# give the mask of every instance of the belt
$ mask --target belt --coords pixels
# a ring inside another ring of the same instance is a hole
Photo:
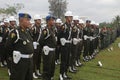
[[[24,54],[21,54],[21,58],[32,58],[33,56],[33,54],[26,54],[28,55]]]

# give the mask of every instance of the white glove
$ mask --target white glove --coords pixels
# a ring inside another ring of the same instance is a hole
[[[90,41],[94,40],[93,39],[91,35],[90,37]]]
[[[73,38],[73,44],[76,45],[78,45],[76,44],[80,41],[76,38]]]
[[[96,38],[91,36],[90,37],[90,41],[91,41]]]
[[[20,61],[21,57],[21,53],[18,51],[13,51],[13,62],[16,64]]]
[[[48,46],[44,46],[43,49],[45,55],[48,55],[50,51],[55,51],[55,48],[49,48]]]
[[[66,42],[66,39],[65,38],[61,38],[60,41],[62,46],[64,46]]]
[[[1,43],[3,38],[1,37],[0,37],[0,41]]]
[[[79,40],[78,38],[79,42],[83,40],[79,38]]]
[[[101,61],[98,61],[98,64],[101,68],[102,66],[102,65]]]
[[[93,37],[94,40],[96,37]]]
[[[67,43],[71,43],[72,41],[71,39],[70,41],[65,39],[66,38],[61,38],[60,41],[62,46],[63,46]]]
[[[84,40],[87,40],[88,36],[86,35],[84,35]]]
[[[49,51],[48,46],[44,46],[43,49],[45,55],[48,55],[49,53]]]
[[[33,42],[33,45],[34,49],[37,49],[37,46],[40,44],[37,42]]]
[[[58,39],[59,38],[55,37],[56,41],[58,41]]]

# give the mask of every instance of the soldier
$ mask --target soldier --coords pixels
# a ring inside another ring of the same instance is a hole
[[[39,43],[40,41],[40,43],[43,48],[43,72],[42,76],[43,80],[53,80],[55,68],[55,54],[56,42],[54,28],[53,30],[54,22],[55,18],[53,16],[49,15],[46,17],[46,21],[47,25],[45,28],[46,29],[43,29],[41,37]]]
[[[89,20],[86,21],[86,26],[83,30],[84,43],[84,48],[83,59],[84,61],[88,61],[89,60],[88,56],[90,45],[90,37],[89,39],[90,35],[90,25],[91,21]]]
[[[5,48],[5,44],[8,37],[8,33],[10,32],[9,25],[10,27],[9,23],[9,19],[5,18],[7,19],[4,19],[4,23],[3,27],[1,27],[3,35],[2,33],[2,47],[1,45],[2,49],[2,52],[4,52],[0,54],[2,54],[1,58],[1,62],[3,66],[6,66],[7,65],[6,61],[7,63],[7,55],[4,53],[7,53]]]
[[[16,20],[14,16],[10,16],[9,19],[10,26],[8,27],[9,29],[9,33],[8,34],[16,28]],[[11,70],[10,72],[11,68],[10,70],[11,66],[11,57],[8,55],[10,54],[8,54],[7,59],[7,64],[9,77],[11,74]],[[9,53],[7,50],[5,50],[7,54],[8,53]]]
[[[4,22],[1,22],[0,25],[0,61],[1,59],[0,66],[3,67],[4,67],[4,60],[3,56],[4,52],[4,48],[3,44],[4,46],[3,42],[3,38],[4,30],[3,32]]]
[[[94,29],[95,25],[95,22],[93,21],[91,21],[90,28],[90,41],[89,46],[90,44],[89,49],[89,57],[88,55],[89,59],[90,60],[95,57],[93,57],[94,50],[95,46],[94,48],[94,44],[97,44],[93,42],[95,42],[96,35],[95,34],[95,27]]]
[[[112,41],[112,34],[111,27],[108,27],[107,31],[108,30],[107,40],[109,49],[108,47],[108,51],[112,51],[113,49],[112,45],[111,47],[110,45]]]
[[[80,61],[83,48],[83,35],[84,21],[81,19],[79,19],[78,31],[78,35],[77,38],[81,40],[78,44],[77,47],[77,53],[75,65],[78,66],[82,66],[82,65],[81,61]]]
[[[9,18],[10,28],[9,26],[10,30],[12,29],[15,29],[17,25],[16,24],[16,20],[14,16],[10,16]]]
[[[59,75],[60,80],[66,79],[70,79],[71,78],[67,75],[67,71],[69,67],[69,63],[71,48],[71,26],[72,18],[73,16],[71,11],[67,11],[65,14],[65,17],[66,21],[61,27],[60,35],[61,49],[61,57],[60,72],[60,77]]]
[[[103,27],[101,30],[100,35],[101,45],[101,49],[103,49],[107,46],[105,45],[106,43],[105,42],[107,34],[107,30],[106,27]]]
[[[99,52],[98,47],[99,49],[99,41],[100,35],[99,24],[97,22],[94,26],[94,31],[95,29],[94,33],[95,32],[94,36],[95,36],[94,44],[95,42],[94,47],[94,52],[93,56]]]
[[[55,27],[55,33],[57,44],[55,52],[56,53],[55,62],[56,66],[58,64],[60,64],[59,58],[60,56],[60,47],[61,49],[60,42],[60,38],[59,38],[61,26],[62,22],[61,19],[57,18],[59,19],[56,19],[56,24],[55,25],[56,29]]]
[[[104,49],[103,48],[104,43],[102,42],[104,42],[103,38],[104,40],[103,30],[104,32],[103,28],[101,28],[100,35],[100,50]]]
[[[19,27],[16,29],[10,32],[10,33],[7,40],[6,45],[7,50],[8,48],[9,54],[12,58],[11,69],[10,67],[11,71],[10,80],[33,80],[32,75],[32,63],[33,65],[32,60],[33,62],[32,58],[34,50],[33,47],[33,41],[30,35],[27,30],[28,27],[30,27],[30,22],[31,16],[29,14],[25,13],[19,13]]]
[[[77,55],[77,46],[80,41],[80,39],[78,37],[78,30],[79,20],[79,16],[73,16],[73,24],[71,34],[72,42],[71,46],[71,50],[70,63],[69,71],[73,73],[75,73],[77,70],[75,66],[75,63]]]
[[[33,41],[34,48],[33,61],[33,78],[36,78],[41,77],[40,69],[41,59],[41,55],[42,49],[40,43],[39,45],[39,41],[41,36],[42,31],[41,26],[41,19],[40,15],[36,14],[34,17],[34,21],[35,23],[32,28],[32,35],[33,39],[34,43]]]

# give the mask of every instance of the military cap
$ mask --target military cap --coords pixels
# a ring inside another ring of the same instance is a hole
[[[86,23],[81,19],[79,19],[79,23],[82,24]]]
[[[56,19],[56,23],[62,23],[61,19],[57,18],[59,19]]]
[[[16,21],[16,20],[14,16],[10,16],[9,19],[9,21]]]
[[[54,19],[55,19],[55,17],[51,15],[47,15],[49,16],[46,16],[46,21],[50,20],[51,18]]]
[[[73,16],[73,20],[79,20],[79,16]]]
[[[4,19],[3,23],[4,22],[5,23],[9,23],[9,19]]]
[[[35,14],[37,15],[34,15],[34,20],[40,19],[41,20],[42,19],[39,14]]]
[[[70,11],[65,11],[67,12],[63,15],[68,16],[73,16],[73,13]]]
[[[91,23],[91,20],[86,20],[86,23]]]
[[[31,16],[29,14],[25,13],[19,13],[19,18],[27,18],[31,19]]]

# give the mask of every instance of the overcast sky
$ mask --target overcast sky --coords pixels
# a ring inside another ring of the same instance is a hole
[[[67,0],[68,4],[68,6],[67,10],[71,10],[72,11],[74,15],[84,16],[88,18],[89,19],[96,20],[94,21],[99,22],[108,21],[106,22],[113,20],[111,19],[115,17],[113,16],[120,15],[120,0]],[[26,12],[31,14],[32,15],[36,14],[47,15],[49,11],[48,6],[49,8],[49,5],[48,0],[0,0],[0,7],[5,7],[5,4],[10,4],[12,5],[14,3],[23,3],[25,7],[24,9],[20,10],[20,12]]]

